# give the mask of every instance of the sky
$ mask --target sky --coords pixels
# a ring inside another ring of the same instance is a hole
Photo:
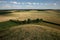
[[[0,0],[0,9],[60,9],[60,0]]]

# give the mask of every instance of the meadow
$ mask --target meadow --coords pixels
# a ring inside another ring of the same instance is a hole
[[[7,12],[5,11],[0,11],[0,40],[60,40],[60,26],[56,25],[43,22],[33,23],[29,23],[25,24],[25,23],[20,25],[18,22],[14,22],[10,20],[15,20],[24,21],[25,20],[26,21],[28,19],[34,20],[38,18],[41,19],[46,20],[46,21],[58,24],[60,24],[60,14],[59,10],[37,10],[39,11],[35,10],[25,10],[27,11],[21,10],[23,11],[19,10],[12,10],[8,11]],[[2,13],[3,13],[3,14],[2,15]],[[5,13],[5,14],[4,15],[4,13]],[[8,13],[8,14],[7,15],[7,13]]]

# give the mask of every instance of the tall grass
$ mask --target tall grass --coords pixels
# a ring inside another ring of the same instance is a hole
[[[31,26],[33,27],[22,27],[24,26],[20,27],[19,29],[9,30],[11,31],[7,33],[9,34],[6,34],[2,37],[0,39],[3,40],[60,40],[60,33],[55,31],[50,31],[52,30],[48,31],[47,30],[40,27],[34,26],[36,27]],[[14,32],[14,30],[15,30],[15,31]]]
[[[18,24],[10,21],[6,21],[4,22],[0,22],[0,31],[3,30],[11,28],[10,27],[18,25]]]

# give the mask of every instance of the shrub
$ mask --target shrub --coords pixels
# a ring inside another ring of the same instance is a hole
[[[31,23],[31,19],[29,19],[28,18],[27,23]]]

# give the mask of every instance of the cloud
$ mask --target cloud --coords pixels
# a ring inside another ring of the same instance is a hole
[[[8,4],[7,3],[6,5],[2,7],[6,8],[10,8],[12,7]]]
[[[33,4],[31,2],[27,2],[28,6],[29,5]]]
[[[38,3],[33,3],[31,4],[36,5]]]
[[[45,3],[45,5],[48,5],[48,3]]]
[[[11,2],[9,3],[18,4],[18,2],[17,2]]]
[[[52,4],[56,6],[58,4],[54,3]]]
[[[29,8],[27,9],[32,8],[32,9],[35,8],[41,8],[39,9],[44,8],[57,8],[57,5],[59,4],[55,3],[45,3],[33,2],[23,2],[11,1],[7,2],[9,1],[0,1],[0,10],[2,8],[6,9],[11,8],[11,9],[15,8],[19,8],[17,9],[22,8]],[[15,6],[15,4],[16,4],[16,5]],[[2,5],[3,5],[3,6],[2,7]]]
[[[15,4],[17,4],[17,2],[12,2]]]

